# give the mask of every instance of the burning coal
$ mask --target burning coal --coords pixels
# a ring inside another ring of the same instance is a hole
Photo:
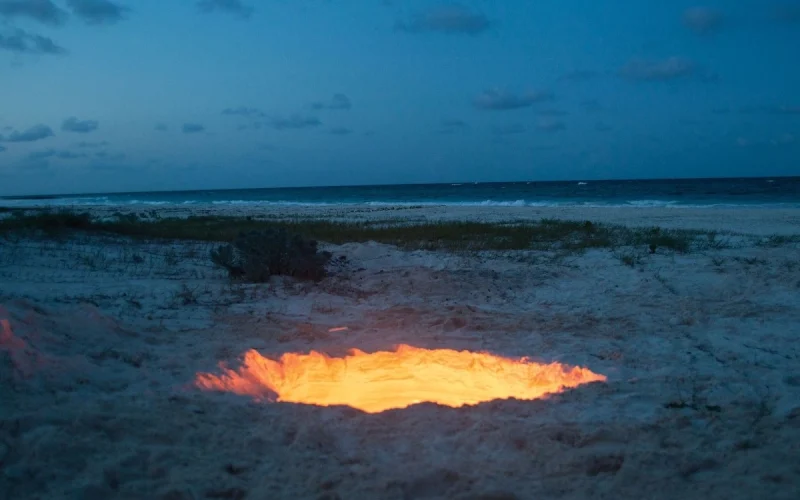
[[[245,354],[242,366],[238,370],[226,369],[219,375],[203,373],[197,375],[196,386],[206,390],[225,391],[269,401],[299,403],[322,406],[347,405],[369,413],[378,413],[389,409],[404,408],[417,403],[432,402],[452,407],[476,404],[492,400],[512,398],[530,400],[595,381],[605,381],[606,377],[581,367],[571,367],[557,363],[541,364],[522,359],[510,359],[486,353],[443,349],[431,350],[401,344],[396,350],[368,353],[354,349],[346,357],[336,358],[314,351],[307,354],[285,353],[277,360],[270,360],[252,349]]]

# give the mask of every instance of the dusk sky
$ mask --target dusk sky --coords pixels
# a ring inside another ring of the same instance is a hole
[[[363,184],[675,177],[800,175],[800,1],[740,0],[709,2],[618,0],[479,0],[457,3],[411,0],[0,0],[0,195],[50,193]]]

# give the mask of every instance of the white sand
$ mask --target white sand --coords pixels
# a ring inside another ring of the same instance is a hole
[[[330,250],[350,259],[318,286],[277,279],[266,285],[233,285],[207,262],[207,244],[148,244],[79,236],[66,241],[0,240],[0,319],[9,319],[13,337],[0,337],[0,499],[385,498],[527,499],[532,498],[798,498],[800,478],[800,247],[756,247],[739,238],[740,246],[681,255],[644,253],[635,269],[622,264],[618,254],[604,250],[560,258],[544,252],[468,255],[404,251],[378,244],[347,244]],[[192,384],[196,372],[215,372],[218,362],[233,362],[250,347],[268,355],[315,349],[338,355],[353,347],[373,352],[397,344],[476,350],[581,365],[608,376],[608,383],[591,385],[535,402],[501,401],[457,409],[426,405],[371,415],[351,409],[255,402],[243,397],[198,391]],[[526,214],[767,234],[797,232],[798,212],[757,210],[528,210]],[[479,209],[426,209],[424,217],[467,217]],[[481,219],[518,218],[523,210],[480,210]],[[389,211],[364,210],[362,216],[383,219]]]
[[[190,215],[210,215],[251,216],[263,218],[320,218],[338,220],[386,221],[400,219],[410,221],[467,220],[488,222],[538,220],[544,218],[575,220],[585,220],[630,226],[657,226],[674,229],[691,229],[763,235],[800,233],[800,209],[736,208],[692,208],[672,207],[668,208],[642,207],[529,207],[426,206],[422,207],[345,205],[327,206],[239,205],[208,205],[194,206],[183,206],[157,207],[156,211],[164,216],[183,217]],[[146,214],[154,211],[154,205],[127,205],[120,207],[92,207],[91,212],[107,215],[117,212]]]

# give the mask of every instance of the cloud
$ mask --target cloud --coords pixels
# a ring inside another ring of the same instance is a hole
[[[519,124],[511,124],[503,126],[497,127],[492,129],[493,134],[502,136],[503,135],[514,135],[524,133],[528,130],[523,125]]]
[[[75,144],[75,146],[79,148],[98,148],[107,146],[110,144],[106,141],[94,142],[90,142],[82,141]]]
[[[256,108],[241,106],[236,108],[227,108],[222,111],[222,115],[241,116],[251,118],[258,118],[266,116],[262,111]]]
[[[46,150],[44,151],[38,151],[29,153],[26,157],[30,160],[40,160],[49,158],[55,155],[55,150]]]
[[[88,155],[80,153],[76,153],[65,150],[60,151],[52,149],[37,151],[29,153],[27,158],[30,160],[42,160],[52,158],[67,160],[82,158],[84,158]]]
[[[7,150],[8,149],[1,145],[0,146],[0,153],[1,153]]]
[[[559,109],[553,108],[543,109],[544,110],[537,111],[537,115],[545,117],[554,117],[565,116],[569,115],[569,112]]]
[[[352,133],[352,130],[348,128],[344,127],[334,127],[330,129],[330,134],[342,136],[349,135]]]
[[[197,2],[198,8],[203,12],[209,13],[217,11],[230,13],[241,17],[248,20],[252,15],[254,11],[254,8],[248,5],[243,4],[240,0],[201,0]]]
[[[166,131],[168,130],[168,126],[166,124],[162,123],[157,123],[154,128],[157,131]]]
[[[95,120],[79,120],[75,117],[69,117],[62,122],[61,130],[64,131],[78,133],[89,133],[95,131],[99,126],[99,122]]]
[[[351,101],[346,95],[339,93],[333,95],[332,99],[327,103],[319,102],[315,102],[311,105],[313,109],[318,110],[326,109],[331,110],[347,110],[351,109],[352,105]]]
[[[593,79],[600,75],[596,71],[588,70],[577,70],[566,73],[559,78],[561,81],[582,82],[588,81]]]
[[[508,91],[497,89],[490,89],[484,91],[473,99],[473,104],[477,109],[492,110],[513,110],[528,107],[536,103],[553,100],[554,98],[553,94],[548,91],[533,91],[523,94],[518,95]]]
[[[456,119],[449,119],[445,120],[442,120],[440,128],[437,133],[444,134],[451,134],[463,132],[469,130],[469,125],[462,120]]]
[[[50,127],[42,124],[38,124],[21,132],[17,131],[13,131],[8,137],[4,138],[5,141],[10,142],[32,142],[44,139],[55,135],[53,131]]]
[[[204,131],[205,127],[201,124],[195,123],[184,123],[182,126],[182,132],[186,134],[197,133]]]
[[[695,64],[690,60],[678,57],[671,57],[666,59],[660,60],[633,59],[620,69],[619,74],[624,78],[637,81],[669,81],[688,77],[694,75],[697,69]]]
[[[710,34],[719,30],[722,26],[724,22],[724,13],[720,10],[715,8],[700,6],[687,8],[683,14],[683,21],[684,25],[697,34],[702,35]]]
[[[240,131],[253,130],[260,130],[264,127],[264,123],[262,122],[257,121],[250,124],[241,124],[237,126],[236,130],[242,132]]]
[[[0,0],[0,16],[9,18],[24,17],[29,18],[44,24],[55,26],[60,26],[66,21],[67,13],[50,0]]]
[[[10,34],[6,34],[0,33],[0,50],[7,50],[13,52],[21,53],[55,55],[65,54],[67,50],[58,45],[50,38],[35,34],[29,33],[20,29],[16,29]]]
[[[294,115],[296,116],[277,118],[273,119],[271,124],[276,130],[298,129],[313,128],[321,125],[322,123],[318,118],[311,116],[306,116]]]
[[[555,132],[562,131],[566,129],[566,125],[563,121],[553,118],[546,117],[539,120],[536,126],[538,130],[546,132]]]
[[[74,14],[82,19],[88,24],[114,24],[124,19],[130,9],[126,7],[108,0],[67,0],[67,3]]]
[[[455,34],[478,35],[488,30],[491,24],[485,15],[472,12],[462,5],[451,5],[432,8],[416,15],[407,21],[399,21],[394,25],[397,31],[409,33],[420,33],[435,32],[449,34]]]
[[[110,153],[103,151],[95,153],[95,157],[108,161],[119,161],[124,160],[127,156],[123,153]]]

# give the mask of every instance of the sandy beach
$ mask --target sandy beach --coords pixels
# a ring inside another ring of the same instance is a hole
[[[317,284],[278,276],[261,285],[233,281],[208,258],[214,243],[136,239],[76,231],[57,237],[12,233],[0,236],[0,499],[348,499],[717,498],[721,499],[796,498],[800,489],[800,283],[800,210],[778,209],[447,207],[252,207],[168,208],[128,206],[91,208],[98,219],[131,212],[160,218],[231,214],[267,220],[291,218],[382,222],[587,220],[602,223],[701,231],[689,252],[641,247],[595,248],[570,252],[542,250],[476,251],[410,250],[375,242],[320,244],[334,255],[328,276]],[[351,407],[276,402],[198,387],[197,376],[238,369],[245,353],[253,349],[268,359],[315,350],[337,358],[354,348],[367,352],[388,351],[399,345],[489,353],[508,358],[583,367],[607,378],[533,400],[504,399],[455,408],[427,403],[369,414]]]
[[[92,207],[92,212],[102,216],[110,216],[115,213],[158,214],[165,217],[212,216],[249,216],[257,218],[274,219],[296,218],[347,221],[398,221],[415,222],[464,220],[489,222],[534,221],[544,218],[598,222],[638,227],[659,226],[663,228],[732,232],[756,235],[793,234],[800,232],[800,209],[784,208],[755,208],[625,207],[528,207],[470,206],[414,206],[392,205],[379,206],[351,205],[312,206],[260,205],[246,205],[160,206],[146,205],[102,206]],[[77,205],[74,210],[86,210]]]

